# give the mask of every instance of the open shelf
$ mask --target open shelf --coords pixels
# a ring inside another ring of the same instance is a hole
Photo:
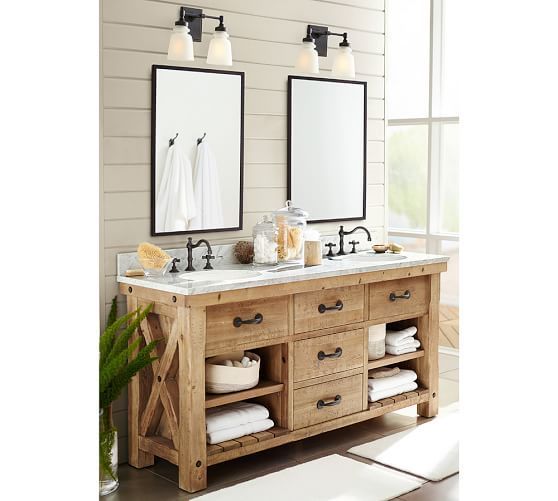
[[[271,394],[283,391],[284,387],[284,384],[266,380],[260,380],[257,386],[253,388],[236,392],[223,394],[206,394],[205,404],[205,408],[211,408],[231,403]]]
[[[236,450],[235,456],[241,456],[247,453],[254,452],[258,449],[263,448],[261,442],[269,442],[266,445],[272,446],[271,440],[276,439],[282,441],[286,439],[286,435],[290,433],[288,429],[276,426],[268,430],[247,435],[231,440],[224,441],[217,444],[208,444],[207,448],[208,464],[215,464],[221,461],[219,456],[230,451]]]
[[[429,389],[419,387],[415,390],[407,392],[373,402],[369,402],[369,411],[380,410],[382,414],[413,405],[427,401],[429,396]]]
[[[420,358],[424,356],[424,350],[421,349],[414,352],[404,354],[400,355],[393,355],[387,354],[382,358],[377,360],[373,360],[368,362],[368,370],[389,365],[409,360]]]

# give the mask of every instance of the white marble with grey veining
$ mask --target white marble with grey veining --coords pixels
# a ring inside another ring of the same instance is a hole
[[[253,270],[260,272],[259,276],[228,281],[189,281],[183,277],[186,264],[186,253],[185,249],[166,250],[170,255],[182,259],[179,267],[181,273],[172,274],[168,273],[163,277],[124,277],[126,269],[139,268],[136,253],[118,254],[118,272],[117,281],[128,285],[145,287],[180,295],[193,295],[264,286],[315,279],[319,279],[349,274],[355,274],[383,270],[402,268],[446,262],[450,259],[445,256],[407,252],[403,251],[405,258],[397,261],[384,261],[378,262],[323,259],[323,265],[276,272],[270,270],[282,267],[255,267],[251,265],[241,265],[236,262],[233,254],[231,245],[214,246],[214,254],[223,258],[211,262],[215,269],[230,269]],[[194,264],[196,270],[202,270],[204,262],[198,260],[205,250],[196,249]]]

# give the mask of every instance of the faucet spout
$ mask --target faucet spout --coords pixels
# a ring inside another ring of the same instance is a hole
[[[345,255],[346,253],[344,250],[344,236],[349,235],[353,233],[358,230],[362,230],[366,233],[368,242],[372,240],[371,235],[368,229],[363,226],[358,226],[353,229],[349,231],[345,231],[343,226],[341,224],[339,231],[339,250],[337,255]]]
[[[185,271],[195,271],[195,268],[193,266],[193,250],[203,244],[205,244],[207,248],[207,256],[204,256],[205,259],[208,255],[212,258],[212,250],[209,241],[205,239],[201,239],[194,243],[191,237],[188,237],[188,242],[186,246],[188,254],[187,257],[187,261],[188,265]],[[205,269],[212,269],[208,257],[208,262]]]

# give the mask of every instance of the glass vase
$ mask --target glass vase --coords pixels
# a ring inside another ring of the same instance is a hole
[[[113,423],[111,408],[110,406],[100,410],[99,418],[99,495],[104,496],[113,492],[119,487],[118,474],[118,448],[117,431]]]

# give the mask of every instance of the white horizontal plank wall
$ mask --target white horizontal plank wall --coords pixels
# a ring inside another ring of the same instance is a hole
[[[150,150],[151,64],[167,64],[166,51],[170,32],[181,4],[201,8],[209,15],[224,14],[233,49],[234,64],[232,69],[245,72],[244,228],[239,231],[204,234],[212,243],[230,243],[250,237],[253,225],[265,214],[282,206],[286,198],[287,118],[287,76],[293,72],[293,65],[307,24],[327,25],[333,31],[347,31],[354,52],[358,79],[368,81],[368,125],[367,220],[363,223],[373,231],[374,240],[382,242],[385,236],[384,107],[384,0],[192,0],[182,3],[165,0],[103,0],[101,7],[101,207],[101,319],[103,325],[112,299],[117,293],[116,274],[116,253],[134,251],[140,241],[150,241],[162,247],[185,246],[186,236],[151,237],[150,232]],[[113,405],[119,432],[121,461],[127,460],[126,400],[124,395]],[[190,66],[205,67],[205,58],[214,23],[208,20],[204,22],[203,42],[194,44],[196,60]],[[322,76],[329,76],[339,40],[331,36],[328,59],[320,58]],[[338,223],[315,225],[322,234],[336,234]],[[119,313],[123,313],[124,303],[120,301]]]

